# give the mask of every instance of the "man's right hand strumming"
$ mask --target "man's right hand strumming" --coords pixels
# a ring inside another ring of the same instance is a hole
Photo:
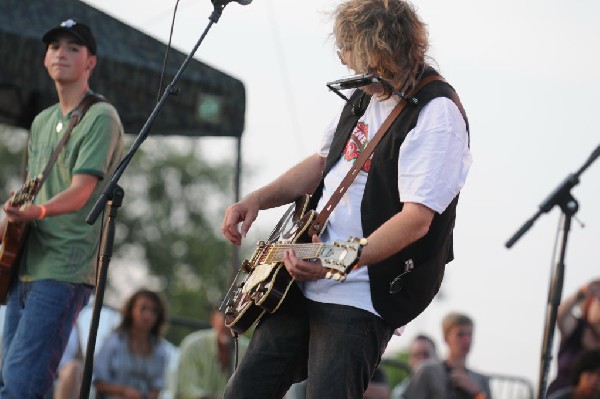
[[[222,233],[227,240],[236,245],[240,246],[243,238],[245,237],[252,224],[256,218],[260,209],[260,205],[257,196],[250,195],[242,200],[228,207],[225,212],[222,227]],[[237,228],[241,222],[241,228]]]
[[[256,218],[260,210],[272,208],[291,203],[301,195],[314,192],[321,178],[326,159],[315,153],[311,155],[285,172],[271,183],[250,194],[240,201],[230,206],[226,209],[222,227],[222,234],[232,243],[239,246]]]

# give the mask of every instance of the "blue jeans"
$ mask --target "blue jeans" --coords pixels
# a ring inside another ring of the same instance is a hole
[[[225,399],[262,399],[283,397],[292,383],[307,379],[306,399],[361,399],[364,392],[394,330],[380,318],[366,311],[347,306],[315,302],[305,299],[294,284],[288,296],[279,310],[261,320],[254,333],[247,351],[227,385]]]
[[[15,282],[8,295],[3,336],[2,359],[0,374],[0,399],[18,399],[41,398],[51,389],[58,365],[67,342],[73,325],[81,309],[87,302],[92,292],[92,287],[88,285],[63,283],[51,280],[42,280],[28,283],[19,281]]]

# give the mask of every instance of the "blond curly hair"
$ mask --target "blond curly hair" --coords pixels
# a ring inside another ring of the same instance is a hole
[[[419,73],[426,64],[426,54],[429,47],[427,27],[418,16],[413,5],[403,0],[349,0],[339,5],[333,13],[334,25],[332,34],[337,46],[343,54],[349,65],[358,73],[372,73],[386,80],[399,90],[408,91],[416,86],[419,78]]]

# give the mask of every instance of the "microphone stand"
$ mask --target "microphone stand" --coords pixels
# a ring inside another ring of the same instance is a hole
[[[579,207],[577,200],[571,195],[570,190],[579,183],[579,177],[600,155],[600,146],[598,146],[587,160],[577,172],[568,175],[541,204],[538,211],[529,219],[521,227],[505,244],[508,249],[530,229],[541,214],[549,212],[555,205],[559,206],[563,213],[562,236],[560,251],[558,260],[553,267],[548,294],[542,351],[538,390],[538,399],[546,399],[547,375],[552,357],[551,353],[557,316],[557,309],[561,301],[565,267],[564,263],[568,238],[572,220]]]
[[[116,185],[110,196],[108,203],[108,213],[104,233],[101,240],[101,251],[99,259],[99,270],[98,275],[92,315],[88,337],[82,382],[80,389],[80,399],[85,399],[89,396],[93,366],[93,359],[95,348],[97,333],[104,295],[109,263],[112,256],[112,250],[114,241],[115,225],[118,208],[121,206],[124,195],[124,191],[120,186]]]
[[[80,399],[85,399],[89,398],[95,348],[95,342],[101,308],[102,308],[105,284],[107,276],[108,267],[112,253],[112,249],[114,238],[114,227],[116,219],[116,208],[120,207],[125,192],[117,183],[137,150],[148,136],[150,130],[156,118],[170,96],[177,92],[176,84],[185,70],[213,24],[217,23],[221,16],[223,10],[230,0],[212,0],[214,9],[209,18],[209,22],[191,52],[183,62],[170,84],[166,88],[138,135],[135,141],[114,172],[86,219],[86,223],[93,225],[108,202],[111,207],[107,217],[107,227],[106,234],[102,237],[101,248],[104,248],[104,252],[99,259],[99,273],[94,300],[94,307],[86,351],[82,384],[80,392]]]

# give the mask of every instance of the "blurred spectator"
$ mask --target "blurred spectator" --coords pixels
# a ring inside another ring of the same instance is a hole
[[[425,361],[429,360],[433,361],[438,359],[437,355],[435,342],[428,335],[418,334],[413,340],[409,348],[408,358],[408,362],[410,369],[410,375],[399,384],[394,387],[391,394],[391,398],[396,399],[401,399],[402,395],[405,391],[410,381],[410,376],[415,374],[420,365]]]
[[[89,333],[93,309],[95,302],[92,294],[89,304],[81,310],[76,322],[72,328],[67,345],[60,361],[56,381],[55,379],[53,398],[60,399],[79,398],[83,376],[87,346],[87,341]],[[119,312],[105,306],[101,309],[98,327],[96,333],[96,342],[103,342],[104,338],[120,323],[121,317]],[[97,354],[98,351],[97,344],[94,349]]]
[[[554,380],[548,387],[548,395],[571,385],[570,373],[574,360],[583,350],[600,349],[600,278],[586,284],[575,293],[565,298],[561,303],[557,312],[557,326],[561,337],[557,360],[557,374]],[[579,314],[574,314],[575,310],[579,310]]]
[[[104,399],[130,398],[149,399],[157,399],[161,390],[165,387],[165,377],[168,360],[168,351],[166,341],[162,338],[166,315],[165,305],[161,297],[155,292],[146,289],[142,289],[135,292],[126,302],[122,311],[122,320],[119,326],[104,341],[95,357],[94,374],[94,381],[97,397]]]
[[[84,360],[78,326],[74,324],[66,347],[58,367],[58,374],[55,382],[53,398],[60,399],[79,399],[84,367]]]
[[[381,367],[377,367],[374,372],[369,383],[365,392],[364,391],[363,399],[390,399],[391,395],[390,388],[386,376]]]
[[[473,330],[474,325],[472,319],[466,315],[459,313],[450,313],[443,320],[442,324],[444,339],[447,345],[448,351],[446,359],[442,361],[427,361],[422,364],[411,379],[403,398],[410,399],[450,398],[455,399],[491,399],[491,394],[488,377],[469,369],[466,367],[467,357],[471,349]]]
[[[572,372],[571,386],[560,390],[548,396],[548,399],[600,399],[600,350],[589,350],[580,353],[573,363]]]
[[[180,346],[180,356],[177,371],[177,380],[175,394],[175,399],[214,399],[223,397],[226,384],[234,368],[235,352],[234,342],[230,329],[226,327],[224,314],[214,309],[211,315],[211,329],[195,332],[185,337]],[[248,338],[239,335],[238,339],[240,360],[248,345]]]

